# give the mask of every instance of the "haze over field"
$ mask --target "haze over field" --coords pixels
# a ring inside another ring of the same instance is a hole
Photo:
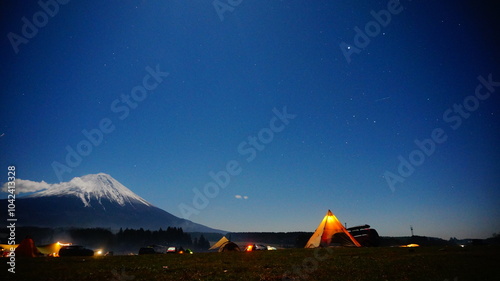
[[[143,199],[172,214],[212,228],[234,231],[313,231],[329,208],[347,226],[370,224],[383,236],[409,236],[411,224],[416,235],[440,237],[485,238],[500,230],[500,172],[499,125],[500,61],[496,39],[499,33],[498,10],[493,4],[437,1],[355,1],[242,1],[237,5],[220,7],[212,1],[176,1],[77,2],[44,6],[35,1],[7,1],[0,4],[2,102],[0,106],[0,175],[0,185],[7,183],[7,167],[15,164],[19,195],[61,187],[59,183],[90,174],[107,173]]]

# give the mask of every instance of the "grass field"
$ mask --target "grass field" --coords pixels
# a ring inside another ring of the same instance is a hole
[[[16,274],[7,272],[6,258],[1,263],[0,280],[155,280],[331,280],[449,280],[500,280],[500,246],[479,246],[466,248],[452,247],[440,248],[436,247],[406,248],[351,248],[309,249],[294,249],[273,251],[218,253],[196,253],[192,255],[169,254],[136,256],[49,258],[28,258],[16,260]]]

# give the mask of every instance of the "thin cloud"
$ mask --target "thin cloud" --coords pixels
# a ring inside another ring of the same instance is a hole
[[[245,195],[246,196],[239,195],[235,195],[235,198],[238,199],[243,199],[247,200],[249,197]]]
[[[35,192],[48,189],[52,187],[53,185],[54,184],[49,184],[44,181],[38,182],[27,180],[20,179],[16,179],[15,182],[15,192],[16,194],[25,193]],[[2,192],[8,192],[9,187],[9,183],[4,183],[1,189]]]
[[[376,102],[383,101],[391,98],[391,96],[387,96],[387,97],[380,98],[374,101]]]

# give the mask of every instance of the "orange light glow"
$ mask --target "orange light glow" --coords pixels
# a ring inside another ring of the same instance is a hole
[[[246,251],[250,252],[251,251],[253,250],[253,245],[248,245],[246,249]]]
[[[411,247],[409,248],[416,247],[420,247],[420,245],[416,244],[410,244],[406,245],[399,246],[401,247]]]

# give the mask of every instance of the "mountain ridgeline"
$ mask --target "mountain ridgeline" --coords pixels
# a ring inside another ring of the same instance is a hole
[[[226,231],[215,229],[177,217],[153,205],[133,192],[109,175],[102,173],[73,178],[71,181],[52,185],[52,187],[25,197],[16,197],[16,210],[17,226],[31,226],[56,228],[60,227],[93,228],[97,227],[115,229],[126,228],[137,229],[141,228],[155,230],[162,228],[173,227],[181,228],[187,232],[208,232],[225,233]],[[0,208],[7,210],[8,201],[4,198],[0,203]],[[1,212],[0,220],[7,221],[6,212]]]

